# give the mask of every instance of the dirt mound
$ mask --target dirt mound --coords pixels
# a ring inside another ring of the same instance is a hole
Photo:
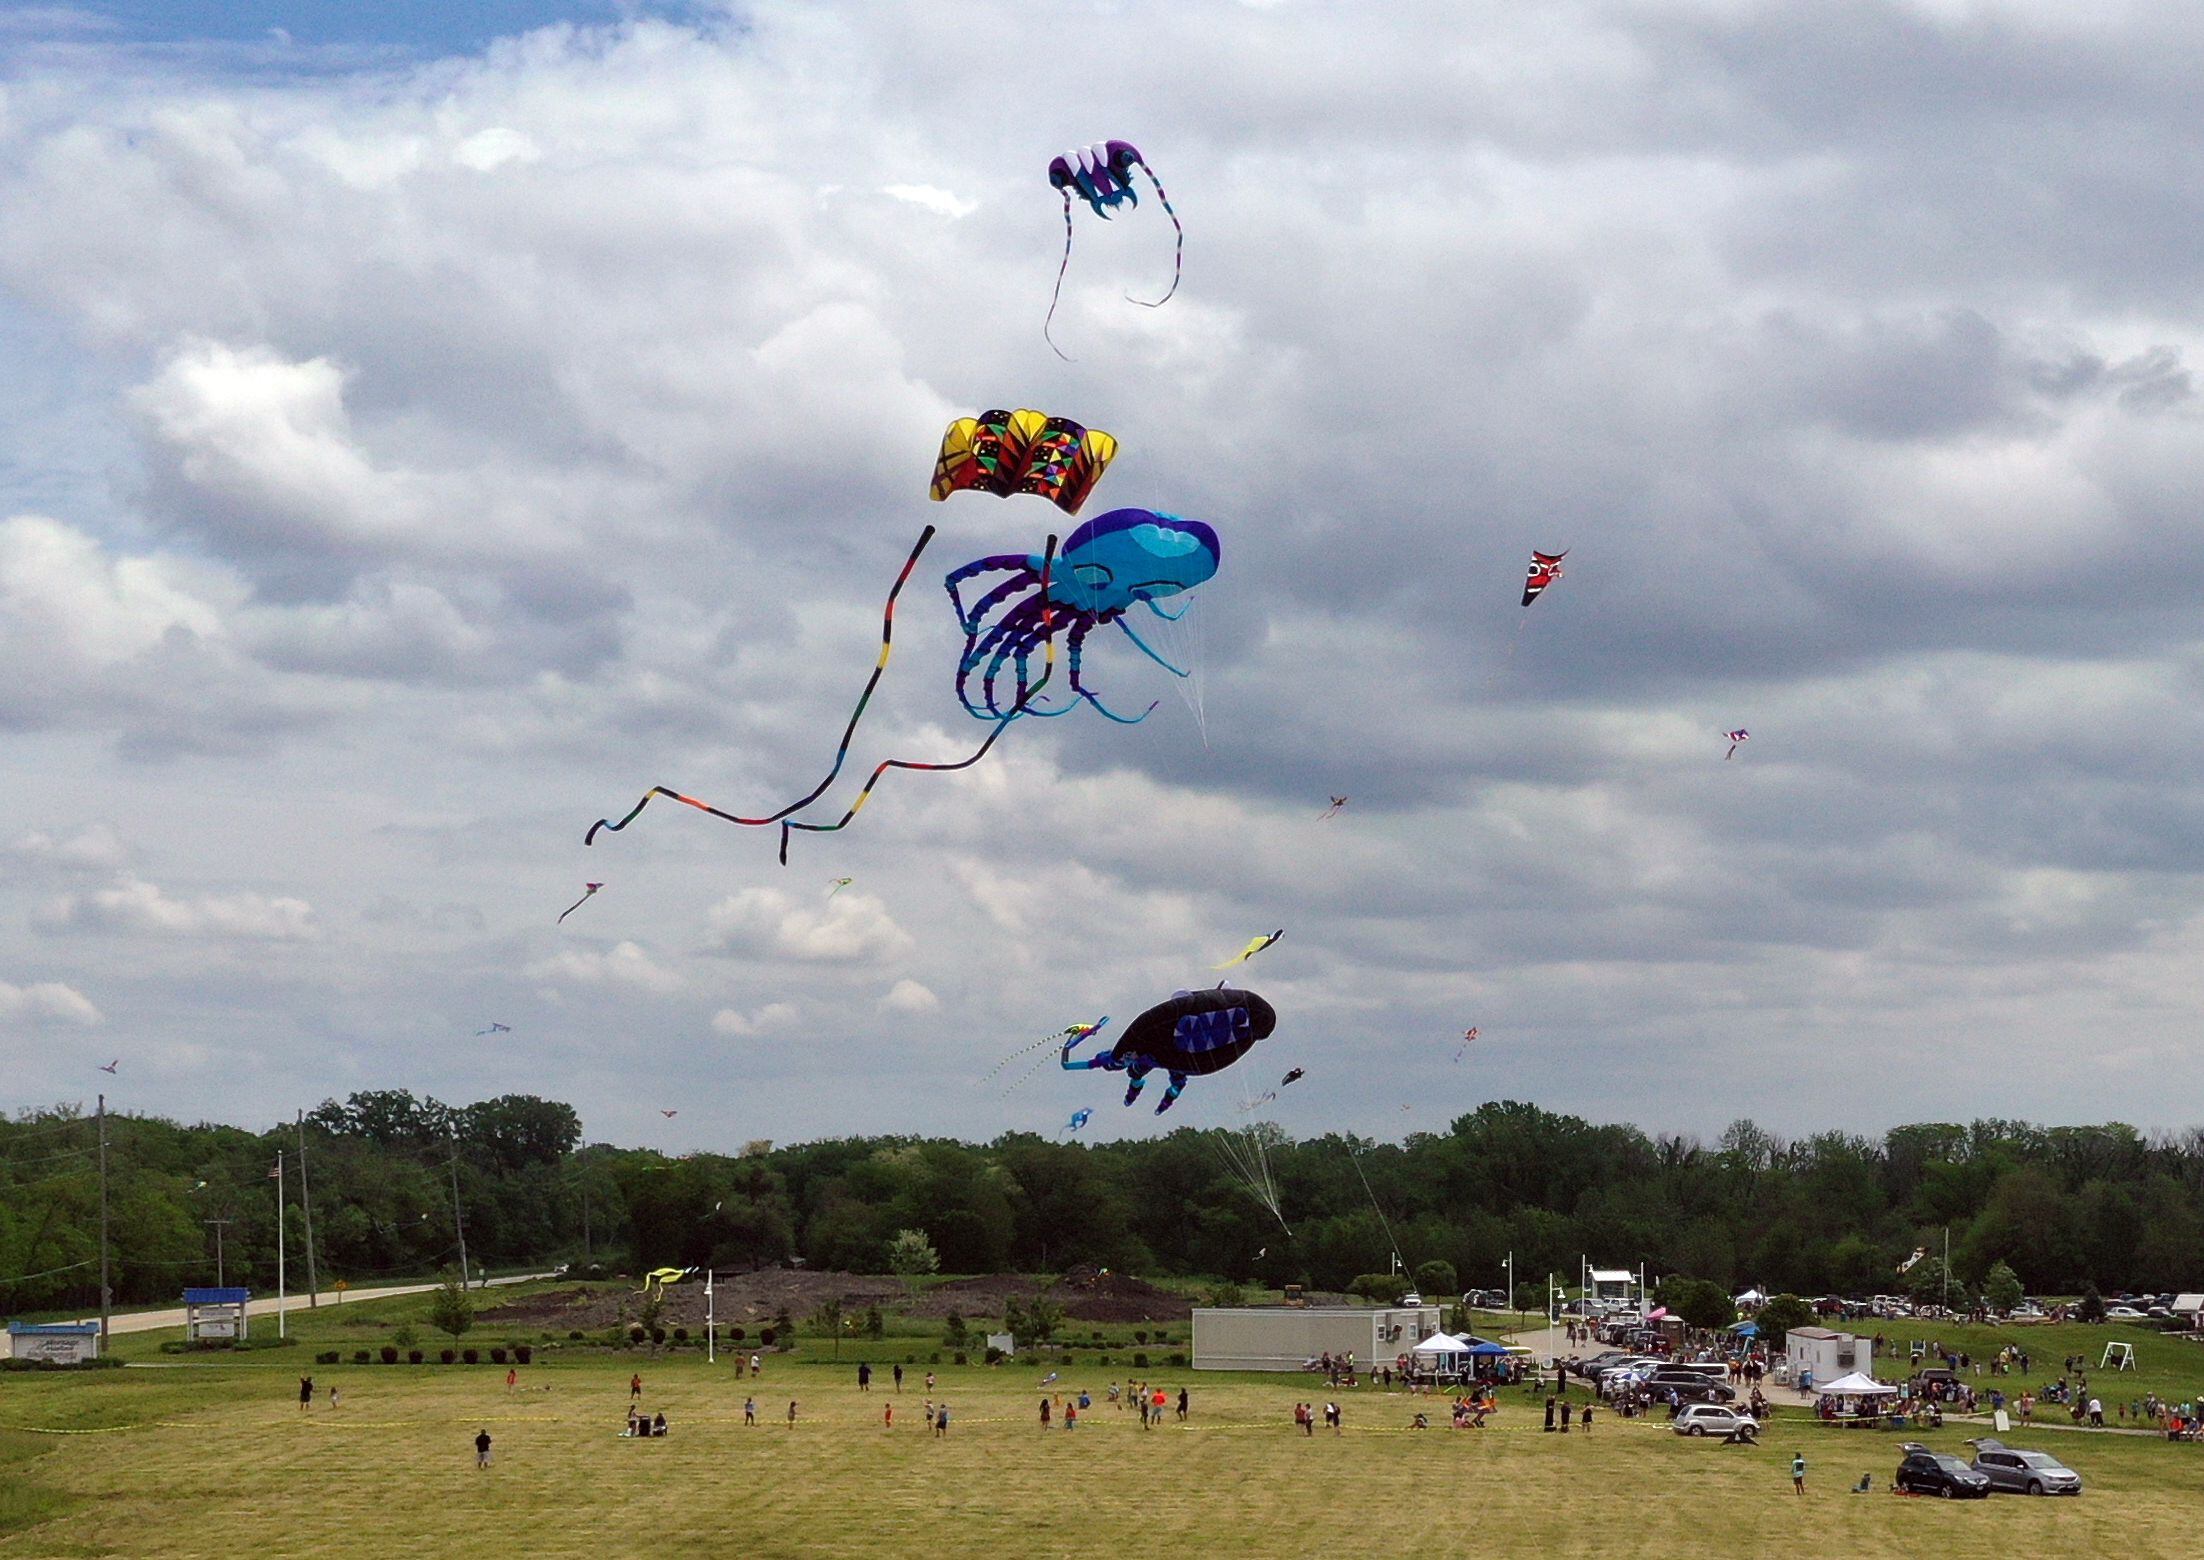
[[[1122,1323],[1191,1320],[1192,1300],[1134,1277],[1085,1267],[1068,1273],[1047,1291],[1049,1298],[1064,1306],[1066,1317],[1080,1321]]]

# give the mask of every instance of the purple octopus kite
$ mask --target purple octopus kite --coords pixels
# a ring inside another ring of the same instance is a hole
[[[1063,192],[1066,244],[1043,335],[1062,358],[1049,333],[1070,259],[1073,237],[1072,200],[1075,191],[1096,215],[1108,220],[1112,206],[1139,204],[1131,173],[1136,167],[1145,171],[1176,231],[1173,280],[1163,297],[1156,300],[1128,299],[1147,307],[1158,307],[1174,295],[1183,271],[1183,228],[1159,179],[1138,148],[1126,141],[1113,139],[1057,156],[1049,165],[1050,184]]]

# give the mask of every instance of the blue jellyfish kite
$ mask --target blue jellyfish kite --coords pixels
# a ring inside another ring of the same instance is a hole
[[[1061,1066],[1068,1071],[1084,1070],[1125,1071],[1130,1079],[1124,1103],[1132,1106],[1142,1092],[1148,1073],[1161,1069],[1171,1080],[1155,1112],[1160,1115],[1174,1104],[1190,1076],[1212,1074],[1232,1065],[1275,1029],[1276,1013],[1269,1003],[1250,990],[1221,986],[1198,992],[1182,991],[1138,1016],[1110,1051],[1077,1060],[1071,1054],[1083,1036],[1067,1040],[1061,1052]]]
[[[1005,554],[983,557],[952,572],[945,582],[967,640],[955,680],[959,701],[975,717],[998,722],[1014,714],[1062,716],[1084,701],[1114,721],[1130,725],[1147,717],[1122,715],[1106,707],[1083,679],[1083,649],[1092,629],[1113,624],[1147,656],[1179,678],[1190,676],[1147,645],[1126,619],[1133,606],[1143,605],[1158,618],[1175,622],[1188,608],[1170,612],[1156,603],[1194,588],[1216,575],[1222,553],[1216,531],[1204,523],[1146,509],[1124,507],[1076,527],[1052,562],[1045,555]],[[1052,647],[1057,633],[1064,632],[1071,705],[1044,709],[1032,701],[1038,687],[1029,666],[1037,649]],[[967,608],[958,587],[987,572],[1010,575]],[[1007,707],[997,688],[1007,670],[1012,685]]]
[[[1050,161],[1048,172],[1051,185],[1062,192],[1066,241],[1043,335],[1060,358],[1064,356],[1049,334],[1071,255],[1073,236],[1072,200],[1075,194],[1098,216],[1108,221],[1113,207],[1139,205],[1132,177],[1134,168],[1145,170],[1176,233],[1173,282],[1159,300],[1128,299],[1145,307],[1159,307],[1174,295],[1183,273],[1183,228],[1158,177],[1139,149],[1127,141],[1113,139],[1068,152]]]
[[[1092,1113],[1090,1109],[1082,1108],[1072,1114],[1064,1130],[1068,1134],[1075,1134],[1084,1128],[1091,1118]]]

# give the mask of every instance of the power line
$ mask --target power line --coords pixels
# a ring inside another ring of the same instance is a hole
[[[0,1285],[13,1285],[41,1278],[60,1274],[96,1265],[93,1259],[87,1259],[82,1261],[53,1269],[21,1275],[6,1279],[0,1279]]]

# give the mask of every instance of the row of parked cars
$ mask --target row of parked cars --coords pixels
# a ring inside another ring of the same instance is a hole
[[[1902,1459],[1893,1482],[1899,1490],[1945,1498],[1985,1498],[1995,1491],[2040,1496],[2082,1494],[2081,1477],[2047,1452],[2006,1447],[1999,1439],[1981,1438],[1969,1442],[1975,1452],[1971,1463],[1912,1441],[1901,1445]]]
[[[1612,1350],[1583,1360],[1571,1361],[1568,1367],[1596,1388],[1602,1397],[1613,1398],[1633,1389],[1652,1401],[1666,1401],[1671,1392],[1680,1404],[1729,1404],[1737,1397],[1727,1380],[1727,1366],[1721,1362],[1688,1362]]]

